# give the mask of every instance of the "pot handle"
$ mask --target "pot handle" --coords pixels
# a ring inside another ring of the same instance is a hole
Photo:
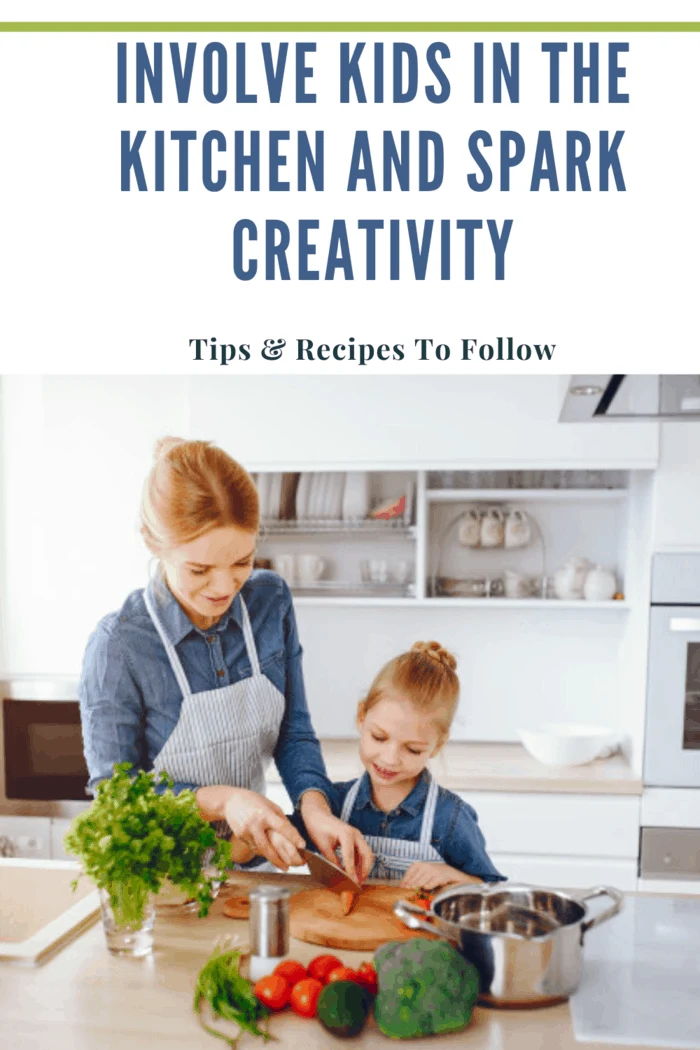
[[[623,893],[611,887],[599,886],[585,892],[579,899],[581,903],[597,897],[604,896],[609,897],[613,902],[611,906],[592,918],[588,921],[581,924],[581,933],[582,937],[590,929],[610,919],[620,911],[623,905],[624,897]]]
[[[395,903],[393,910],[395,915],[407,926],[412,929],[423,930],[433,934],[439,933],[440,936],[450,936],[445,932],[439,929],[432,923],[425,921],[426,911],[424,908],[417,906],[405,901],[399,901]]]

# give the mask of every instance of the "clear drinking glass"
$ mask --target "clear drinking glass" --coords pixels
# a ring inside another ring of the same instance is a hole
[[[152,896],[146,902],[143,919],[140,925],[119,922],[115,915],[111,903],[109,892],[103,888],[99,890],[103,926],[108,949],[113,954],[135,957],[141,957],[152,953],[154,940],[153,933],[155,918],[155,902]],[[116,890],[117,897],[121,892],[119,886]]]
[[[401,586],[405,586],[410,581],[411,570],[412,566],[410,562],[401,560],[394,563],[392,571],[392,574],[394,582]]]

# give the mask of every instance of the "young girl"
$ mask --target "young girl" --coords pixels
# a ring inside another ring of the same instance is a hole
[[[427,761],[437,754],[447,739],[460,694],[455,657],[437,642],[420,642],[385,665],[376,677],[365,699],[359,703],[360,756],[366,772],[356,781],[333,784],[336,795],[334,812],[362,833],[375,855],[371,878],[402,880],[403,885],[429,890],[448,883],[503,879],[488,857],[475,810],[452,792],[437,785],[427,768]]]

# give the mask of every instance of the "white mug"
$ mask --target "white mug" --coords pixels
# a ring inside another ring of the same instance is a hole
[[[320,556],[313,554],[297,555],[296,564],[298,580],[303,583],[312,583],[321,579],[326,566],[325,560]]]
[[[530,521],[527,514],[523,511],[515,509],[510,511],[506,516],[504,533],[505,537],[505,548],[518,548],[527,546],[531,539],[532,533],[532,529]]]
[[[529,593],[529,580],[522,574],[512,570],[506,570],[504,574],[504,589],[506,598],[517,599],[527,597]]]
[[[459,533],[459,541],[462,546],[473,548],[479,547],[481,540],[481,520],[478,511],[472,509],[465,512],[460,524]]]
[[[497,508],[491,508],[484,513],[481,522],[481,546],[487,548],[499,547],[503,545],[504,539],[504,517],[502,511]]]
[[[295,566],[295,557],[292,553],[276,555],[272,560],[274,570],[284,579],[286,583],[290,585],[294,583],[296,575]]]

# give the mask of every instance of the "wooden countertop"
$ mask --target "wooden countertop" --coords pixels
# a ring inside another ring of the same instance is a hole
[[[261,879],[287,879],[289,885],[307,884],[303,876],[236,876],[234,885],[225,886],[206,921],[191,915],[157,916],[155,954],[144,959],[117,958],[107,953],[100,921],[42,966],[30,969],[0,963],[0,1014],[2,1018],[3,1044],[15,1050],[34,1050],[48,1042],[52,1050],[152,1050],[214,1050],[223,1044],[202,1030],[191,1008],[195,977],[221,935],[235,935],[245,945],[248,923],[228,919],[221,913],[225,896]],[[537,1010],[501,1010],[476,1008],[471,1025],[461,1032],[425,1040],[411,1040],[410,1046],[416,1050],[441,1047],[485,1050],[615,1050],[610,1044],[575,1042],[567,1003]],[[315,1020],[301,1019],[288,1010],[272,1019],[270,1029],[281,1049],[302,1046],[307,1050],[326,1050],[337,1042]],[[389,1048],[393,1045],[370,1022],[361,1035],[347,1044],[362,1048]],[[322,950],[313,945],[292,941],[291,953],[305,963]],[[355,966],[370,954],[338,951],[343,961]],[[240,1041],[241,1050],[265,1045],[247,1034]]]
[[[530,792],[635,795],[642,795],[642,782],[634,773],[624,757],[619,754],[581,766],[548,767],[533,759],[519,743],[481,743],[449,742],[429,765],[441,785],[454,791]],[[356,777],[362,772],[356,739],[322,739],[321,744],[329,775],[332,781],[345,781]],[[268,775],[271,780],[280,778],[272,766]]]

